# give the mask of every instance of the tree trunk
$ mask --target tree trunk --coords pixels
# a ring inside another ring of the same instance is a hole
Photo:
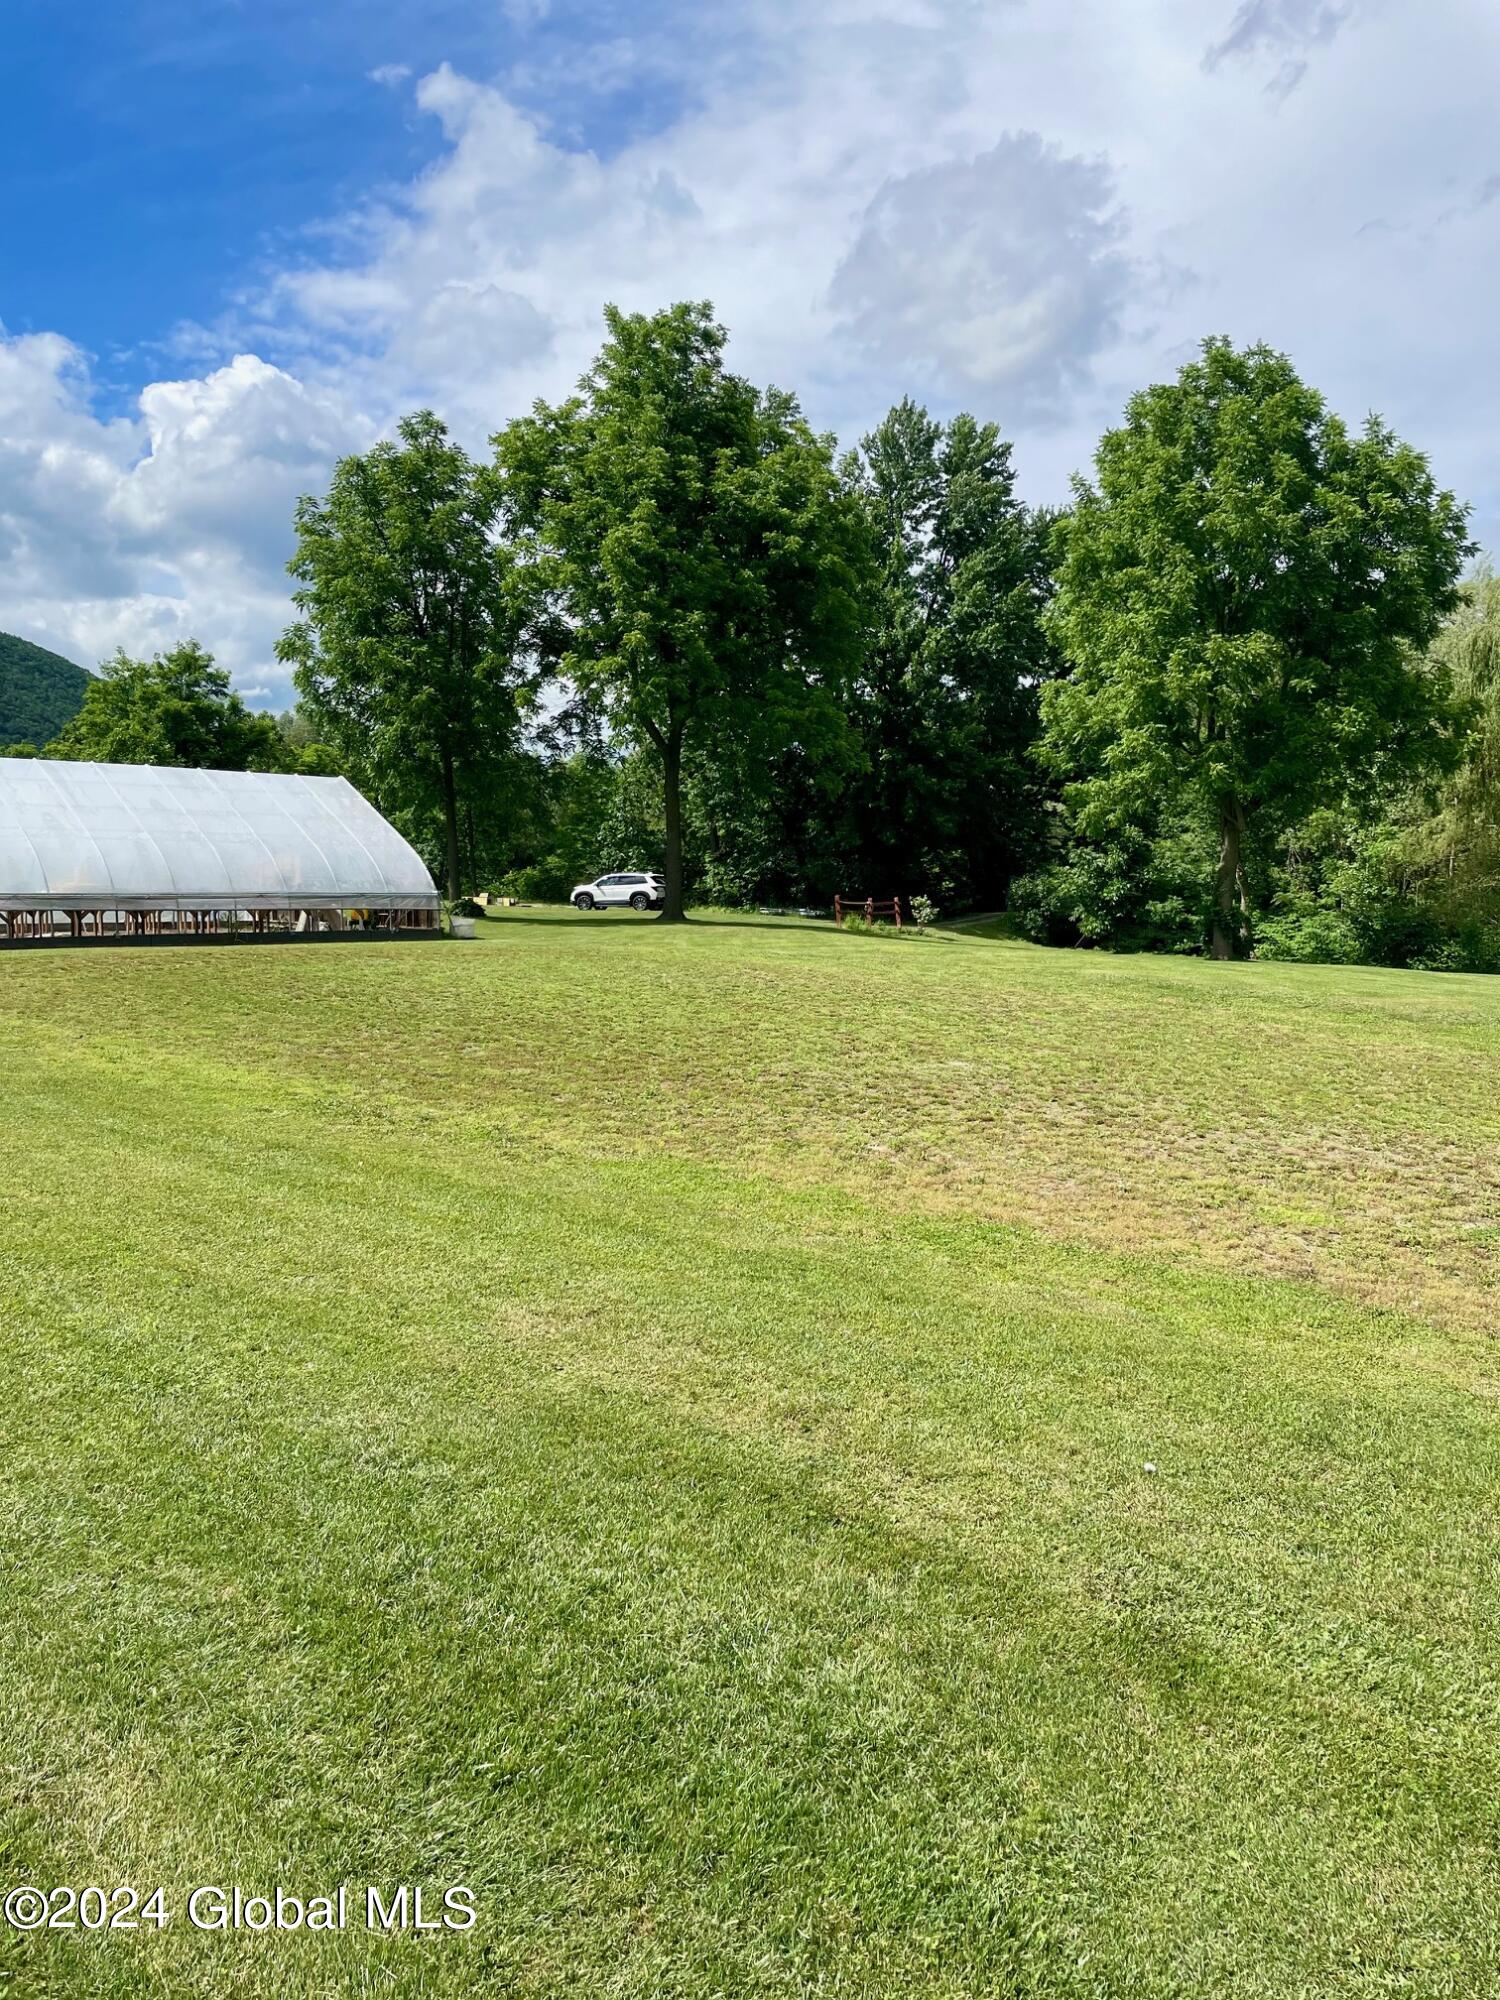
[[[456,900],[460,894],[460,863],[459,828],[454,767],[450,750],[444,745],[441,752],[441,779],[445,832],[446,892],[450,900]]]
[[[671,719],[661,741],[664,787],[665,852],[664,856],[665,890],[661,920],[668,922],[684,922],[681,816],[681,752],[683,728],[681,720]]]
[[[1249,935],[1250,902],[1243,869],[1244,809],[1239,799],[1231,795],[1220,801],[1220,854],[1216,873],[1211,955],[1215,960],[1229,960],[1245,956]]]

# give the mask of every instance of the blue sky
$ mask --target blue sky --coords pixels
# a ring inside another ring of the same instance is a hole
[[[411,408],[430,403],[473,450],[535,397],[568,390],[597,344],[604,301],[642,308],[708,296],[731,329],[735,365],[800,392],[812,417],[850,443],[903,393],[1000,422],[1031,497],[1058,500],[1132,390],[1174,371],[1207,332],[1272,341],[1353,421],[1378,409],[1469,502],[1481,540],[1500,546],[1500,412],[1492,333],[1500,307],[1500,9],[1488,0],[874,0],[663,0],[633,6],[590,0],[8,0],[0,147],[0,622],[84,662],[200,637],[256,702],[288,699],[274,644],[286,620],[292,506]]]
[[[479,6],[465,0],[124,0],[8,0],[5,31],[6,119],[0,122],[0,236],[5,324],[12,333],[64,328],[125,385],[179,322],[207,323],[255,269],[309,253],[308,231],[385,184],[406,182],[441,151],[441,133],[380,72],[428,73],[444,61],[466,74],[489,76],[550,63],[608,30],[609,9],[571,9],[566,19],[538,10]],[[633,77],[616,88],[572,89],[567,106],[547,105],[539,81],[516,92],[562,114],[569,142],[608,153],[679,109],[678,92]]]
[[[373,8],[343,8],[308,33],[308,8],[271,0],[251,8],[215,0],[143,0],[59,7],[54,0],[10,0],[6,32],[7,118],[0,126],[0,238],[5,244],[6,321],[13,332],[59,327],[103,357],[154,342],[178,319],[209,319],[250,264],[349,194],[356,179],[411,173],[433,152],[432,136],[413,123],[391,93],[368,81],[368,72],[383,61],[417,55],[418,22],[382,21]]]

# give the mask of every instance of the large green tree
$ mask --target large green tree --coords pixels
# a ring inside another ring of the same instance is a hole
[[[878,552],[879,586],[870,643],[859,673],[856,713],[870,769],[854,788],[858,851],[868,884],[976,902],[997,901],[1036,838],[1041,791],[1030,754],[1041,687],[1057,666],[1041,617],[1051,594],[1049,539],[1053,517],[1031,512],[1016,498],[1011,449],[994,427],[962,414],[944,426],[907,398],[864,440],[854,470]]]
[[[1066,778],[1073,821],[1083,839],[1119,841],[1171,814],[1204,817],[1214,830],[1211,936],[1215,956],[1234,957],[1249,946],[1254,909],[1246,858],[1252,844],[1347,796],[1361,772],[1416,767],[1442,753],[1447,710],[1443,680],[1420,656],[1452,607],[1468,545],[1464,510],[1434,483],[1426,459],[1374,418],[1352,434],[1279,353],[1214,338],[1175,380],[1133,397],[1123,426],[1101,440],[1094,483],[1078,482],[1074,509],[1065,523],[1052,628],[1072,671],[1044,692],[1045,755]]]
[[[293,665],[311,726],[382,808],[419,834],[432,827],[448,893],[457,897],[484,841],[485,822],[505,809],[506,778],[514,763],[523,685],[517,650],[523,619],[506,550],[496,541],[494,490],[430,411],[403,419],[396,438],[338,462],[325,499],[303,498],[296,512],[295,602],[302,615],[279,642],[279,656]]]
[[[830,440],[814,435],[790,395],[758,390],[724,366],[725,333],[706,304],[681,304],[650,317],[607,308],[608,339],[574,398],[514,422],[496,438],[496,479],[508,525],[558,614],[558,668],[628,741],[653,750],[661,767],[667,920],[683,917],[683,778],[685,757],[712,757],[716,742],[773,750],[798,742],[827,769],[850,739],[842,713],[846,678],[860,651],[868,565],[867,536],[858,504],[837,477]]]
[[[88,683],[81,707],[47,748],[46,755],[63,759],[231,770],[285,770],[295,767],[273,716],[250,710],[231,687],[230,677],[196,641],[186,641],[149,659],[133,659],[121,651]]]
[[[1464,586],[1457,609],[1433,643],[1432,654],[1451,678],[1456,695],[1469,709],[1469,724],[1462,740],[1462,758],[1434,821],[1425,829],[1428,849],[1439,873],[1457,886],[1457,893],[1500,919],[1500,576],[1487,561]]]
[[[1451,680],[1462,726],[1455,733],[1456,765],[1436,778],[1396,786],[1372,819],[1369,775],[1342,810],[1319,813],[1293,830],[1275,860],[1273,911],[1258,934],[1257,950],[1281,957],[1330,958],[1477,971],[1500,970],[1500,578],[1485,564],[1464,584],[1457,608],[1432,643],[1431,657],[1442,678]]]

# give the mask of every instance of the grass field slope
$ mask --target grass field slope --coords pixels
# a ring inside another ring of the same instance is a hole
[[[85,670],[65,658],[11,634],[0,632],[0,747],[25,742],[41,748],[54,737],[80,708],[91,677]]]
[[[1473,1996],[1500,1993],[1500,1351],[1500,985],[1431,975],[1049,953],[977,933],[896,939],[736,917],[690,925],[524,911],[481,923],[476,943],[31,953],[0,959],[0,1555],[5,1623],[0,1873],[8,1883],[162,1886],[166,1928],[0,1935],[0,1973],[26,1994],[108,1996],[992,1996],[1030,2000]],[[345,1885],[469,1887],[479,1919],[464,1933],[327,1934],[195,1931],[183,1906],[197,1884],[315,1897]]]

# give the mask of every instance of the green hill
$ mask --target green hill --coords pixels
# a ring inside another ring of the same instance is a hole
[[[91,676],[82,668],[59,655],[13,635],[0,632],[0,747],[27,741],[43,747],[80,708]]]

